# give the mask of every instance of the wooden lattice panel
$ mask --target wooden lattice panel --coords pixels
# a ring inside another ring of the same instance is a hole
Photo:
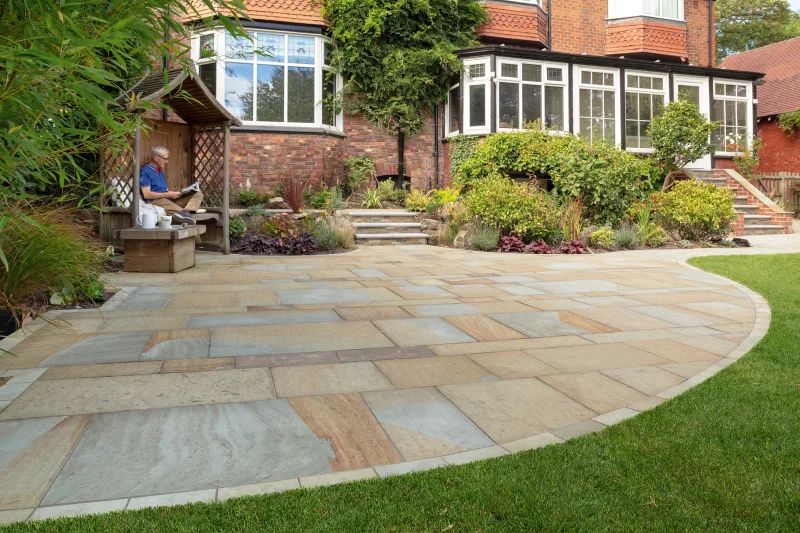
[[[103,207],[118,207],[129,208],[134,197],[133,184],[133,176],[135,169],[133,149],[130,144],[125,149],[113,152],[109,150],[104,152],[101,169],[101,178],[105,191],[103,195]]]
[[[193,139],[194,151],[193,172],[194,180],[200,182],[200,188],[204,196],[204,207],[219,208],[223,207],[224,179],[224,129],[220,126],[196,126],[193,130]]]

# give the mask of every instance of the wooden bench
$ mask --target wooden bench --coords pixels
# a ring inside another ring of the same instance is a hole
[[[191,227],[167,229],[153,229],[129,228],[115,231],[115,236],[124,242],[124,272],[161,273],[175,273],[195,266],[195,244],[196,236],[206,233],[206,225],[189,226]]]

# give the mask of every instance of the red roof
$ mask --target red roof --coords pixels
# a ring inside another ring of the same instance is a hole
[[[322,17],[320,11],[321,4],[313,0],[244,0],[244,4],[249,17],[254,20],[262,20],[313,25],[327,25]],[[190,0],[203,18],[214,14],[200,0]],[[196,17],[190,16],[190,19]]]
[[[733,70],[746,70],[765,73],[765,84],[758,87],[758,117],[775,115],[800,109],[800,36],[792,39],[733,55],[724,59],[721,66]]]

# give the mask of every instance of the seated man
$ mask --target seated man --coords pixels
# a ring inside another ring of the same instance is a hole
[[[191,217],[190,212],[204,212],[200,207],[203,197],[202,193],[197,192],[181,197],[180,192],[168,190],[164,169],[169,159],[169,152],[167,148],[160,146],[152,147],[152,159],[141,168],[140,177],[141,192],[145,201],[162,208],[170,215],[179,222],[194,225],[196,221]]]

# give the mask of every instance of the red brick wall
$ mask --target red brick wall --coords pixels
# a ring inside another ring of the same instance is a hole
[[[800,133],[796,132],[793,136],[787,135],[779,126],[776,119],[772,121],[761,121],[758,125],[758,135],[762,140],[763,144],[760,153],[760,160],[756,172],[775,173],[785,172],[795,174],[800,174]]]
[[[690,64],[701,66],[705,66],[714,65],[716,61],[715,56],[715,37],[712,31],[711,35],[712,43],[712,57],[709,61],[709,4],[708,0],[685,0],[684,5],[684,14],[688,29],[687,46]]]

